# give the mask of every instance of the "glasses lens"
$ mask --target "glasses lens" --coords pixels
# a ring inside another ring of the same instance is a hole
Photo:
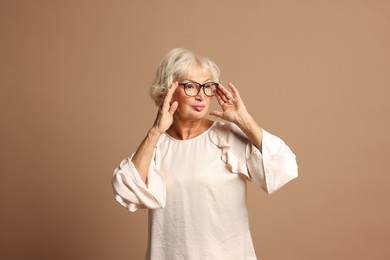
[[[210,82],[212,83],[208,83],[204,84],[204,91],[207,96],[211,96],[215,95],[215,94],[218,84],[216,83]]]
[[[196,96],[198,94],[200,86],[198,86],[200,85],[194,82],[189,82],[184,85],[184,87],[185,93],[190,96]]]

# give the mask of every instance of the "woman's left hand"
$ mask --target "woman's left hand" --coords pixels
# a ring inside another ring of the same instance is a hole
[[[242,122],[244,118],[248,117],[248,113],[244,104],[237,90],[232,83],[229,82],[228,85],[233,93],[230,93],[224,86],[220,84],[215,95],[219,104],[223,111],[213,111],[209,114],[233,123],[238,124]]]

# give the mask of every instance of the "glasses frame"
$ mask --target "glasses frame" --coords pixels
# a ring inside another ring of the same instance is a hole
[[[211,95],[206,94],[205,89],[205,85],[210,84],[215,84],[216,86],[214,94],[216,92],[219,86],[219,83],[213,82],[207,82],[203,84],[201,84],[197,82],[193,81],[188,81],[190,82],[183,83],[179,83],[180,86],[183,86],[184,92],[186,95],[190,97],[194,97],[198,96],[202,88],[205,95],[206,96],[210,97],[215,96],[215,94]],[[194,95],[189,95],[186,91],[185,85],[189,84],[187,83],[194,83],[199,85],[199,87],[198,92]]]

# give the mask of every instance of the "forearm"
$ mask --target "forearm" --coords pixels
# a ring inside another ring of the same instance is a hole
[[[237,121],[236,124],[245,134],[248,138],[250,142],[254,145],[262,152],[262,129],[253,118],[249,114],[245,114],[245,115],[240,117]]]
[[[139,147],[138,147],[136,152],[132,158],[132,162],[139,173],[141,177],[145,184],[147,183],[147,177],[150,165],[153,155],[154,149],[157,143],[159,138],[162,134],[153,127],[149,130],[147,135],[143,140]]]

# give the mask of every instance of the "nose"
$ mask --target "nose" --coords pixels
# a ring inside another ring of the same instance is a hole
[[[196,100],[202,100],[206,97],[205,96],[203,89],[201,88],[199,92],[195,97]]]

